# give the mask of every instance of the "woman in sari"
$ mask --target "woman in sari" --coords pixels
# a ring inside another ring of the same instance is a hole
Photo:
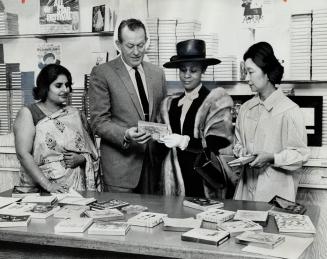
[[[71,187],[78,191],[87,190],[97,190],[98,172],[98,155],[94,144],[84,125],[86,121],[76,108],[66,105],[68,97],[72,90],[72,78],[70,73],[65,67],[55,64],[50,64],[42,69],[37,78],[36,86],[33,90],[34,100],[41,100],[26,107],[22,107],[18,114],[14,124],[15,144],[17,156],[22,166],[20,174],[20,185],[38,186],[49,192],[65,192]]]

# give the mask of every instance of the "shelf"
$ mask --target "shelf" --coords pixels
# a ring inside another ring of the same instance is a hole
[[[57,38],[76,37],[84,37],[103,36],[113,36],[114,34],[115,33],[111,31],[107,31],[105,32],[84,32],[64,33],[44,34],[29,34],[9,35],[0,35],[0,39],[10,39],[29,38],[37,38],[42,39],[53,38]]]

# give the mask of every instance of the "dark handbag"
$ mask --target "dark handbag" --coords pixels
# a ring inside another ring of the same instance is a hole
[[[218,154],[218,156],[217,156],[211,151],[207,148],[204,148],[202,152],[197,156],[194,165],[194,169],[203,179],[209,187],[216,189],[221,189],[227,186],[228,182],[228,177],[223,165],[223,164]]]

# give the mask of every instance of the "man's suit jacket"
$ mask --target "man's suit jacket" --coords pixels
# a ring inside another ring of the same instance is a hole
[[[132,143],[126,150],[123,145],[123,139],[126,129],[137,125],[137,121],[145,119],[137,94],[128,72],[121,58],[121,56],[109,62],[94,67],[91,73],[89,94],[90,102],[91,125],[94,131],[101,139],[100,147],[102,168],[104,173],[104,178],[106,185],[116,186],[126,188],[135,188],[139,181],[147,144],[143,144]],[[147,62],[143,62],[142,64],[145,75],[148,94],[149,106],[149,113],[150,121],[154,121],[160,108],[160,103],[166,94],[165,83],[165,78],[163,70],[158,67]]]

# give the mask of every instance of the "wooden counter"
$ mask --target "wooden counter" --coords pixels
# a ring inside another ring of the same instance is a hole
[[[27,228],[0,228],[0,258],[34,257],[43,258],[106,258],[110,257],[115,258],[196,258],[272,258],[240,251],[244,246],[236,244],[233,237],[219,247],[215,246],[182,241],[180,232],[162,231],[162,224],[154,228],[132,227],[126,236],[103,236],[83,234],[54,234],[53,227],[60,220],[50,217],[45,220],[33,219]],[[131,204],[141,204],[147,206],[150,211],[168,213],[169,217],[188,217],[193,216],[200,211],[182,206],[182,198],[159,196],[130,194],[100,193],[89,192],[82,194],[86,197],[96,197],[99,201],[113,198],[125,200]],[[321,219],[318,206],[308,205],[308,214],[317,228],[317,232],[314,242],[306,250],[300,258],[322,258],[327,255],[326,240],[326,213],[322,214],[325,219]],[[265,210],[269,208],[268,203],[241,201],[225,200],[225,209],[233,210],[242,209]],[[278,233],[273,218],[270,218],[266,230],[269,232]]]

